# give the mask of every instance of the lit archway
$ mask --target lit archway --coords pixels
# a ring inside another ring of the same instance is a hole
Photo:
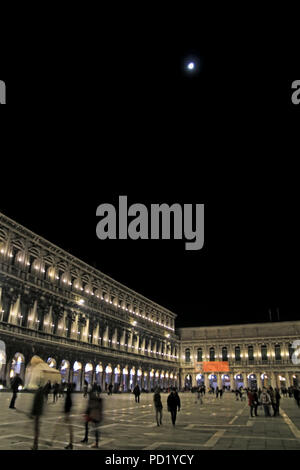
[[[187,376],[186,374],[185,381],[185,385],[184,383],[185,389],[186,389],[190,390],[192,387],[192,377],[189,373]]]
[[[135,372],[135,368],[133,368],[135,367],[131,368],[130,373],[129,386],[131,390],[134,388]]]
[[[241,373],[237,373],[234,377],[235,381],[236,389],[240,389],[242,386],[242,389],[245,385],[244,384],[244,379],[242,374]]]
[[[196,380],[197,386],[201,386],[204,385],[204,378],[203,374],[197,374],[196,376]]]
[[[261,375],[262,386],[264,387],[268,387],[269,380],[269,376],[268,378],[267,374],[264,373],[262,374]]]
[[[62,379],[62,383],[68,383],[69,381],[70,364],[69,361],[65,360],[63,360],[61,364],[60,371]]]
[[[139,369],[137,371],[137,383],[140,389],[142,388],[142,371],[143,370]]]
[[[103,367],[101,363],[96,366],[96,381],[98,385],[102,388],[103,374]]]
[[[105,369],[105,390],[107,390],[109,385],[112,381],[112,368],[110,364],[108,364]]]
[[[92,385],[93,379],[93,371],[94,369],[92,364],[91,363],[87,363],[85,366],[85,370],[84,379],[89,385]]]
[[[217,376],[214,374],[209,374],[208,378],[209,380],[209,387],[212,389],[216,389],[217,387]]]
[[[72,381],[74,384],[75,390],[81,390],[82,369],[82,365],[80,362],[76,361],[75,360],[73,367],[73,376]]]
[[[123,391],[126,392],[128,391],[128,368],[127,366],[123,368],[122,373],[122,381]]]
[[[14,356],[11,362],[11,368],[10,366],[9,377],[11,381],[18,373],[24,384],[25,378],[25,360],[24,355],[18,352]]]
[[[230,390],[230,378],[228,374],[222,374],[221,378],[222,380],[222,387],[225,387],[226,390]]]
[[[257,379],[256,374],[252,373],[250,374],[249,374],[247,378],[248,378],[248,383],[250,387],[250,389],[257,389]]]

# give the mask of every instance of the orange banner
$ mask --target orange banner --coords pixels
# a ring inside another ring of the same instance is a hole
[[[226,361],[212,361],[208,362],[203,362],[203,372],[229,372],[229,363]]]

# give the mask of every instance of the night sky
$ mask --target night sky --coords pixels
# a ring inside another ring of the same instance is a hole
[[[47,53],[36,63],[34,54],[27,57],[32,67],[24,70],[25,56],[19,51],[19,75],[13,74],[13,67],[0,73],[7,83],[7,96],[11,103],[1,121],[2,134],[0,211],[101,271],[177,314],[176,327],[269,321],[269,308],[273,313],[272,320],[279,320],[275,309],[279,308],[280,320],[299,320],[299,314],[299,173],[297,169],[299,148],[299,110],[291,102],[291,84],[297,77],[293,61],[283,47],[279,51],[275,43],[254,41],[243,37],[231,41],[226,37],[215,42],[197,32],[186,34],[179,27],[176,36],[121,36],[117,45],[102,43],[96,49],[87,38],[87,47],[77,47],[76,38],[71,49],[63,45],[56,56]],[[96,236],[96,207],[102,203],[118,204],[118,195],[127,195],[129,204],[141,203],[150,208],[150,203],[205,203],[205,244],[201,251],[185,251],[184,241],[153,240],[98,240]],[[195,74],[188,74],[183,65],[188,58],[197,62],[199,68]],[[12,107],[21,103],[17,110]]]

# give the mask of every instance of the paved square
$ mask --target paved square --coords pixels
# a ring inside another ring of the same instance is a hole
[[[182,409],[178,414],[175,428],[173,428],[166,404],[167,394],[162,394],[163,412],[163,425],[157,428],[153,404],[153,394],[142,394],[140,404],[136,404],[132,394],[116,394],[109,396],[102,394],[104,402],[104,419],[101,425],[100,449],[111,450],[226,450],[257,450],[264,449],[279,450],[300,449],[300,409],[293,398],[282,398],[279,417],[265,418],[262,409],[258,409],[259,417],[250,419],[248,402],[236,401],[235,394],[227,393],[220,399],[206,394],[202,404],[196,403],[196,394],[180,393]],[[8,408],[12,393],[1,392],[0,397],[1,416],[0,421],[0,450],[29,450],[33,442],[33,422],[28,415],[32,405],[33,393],[19,393],[16,403],[16,411]],[[56,404],[52,404],[52,394],[49,399],[42,417],[39,449],[55,450],[64,449],[68,442],[68,431],[63,421],[63,398],[59,398]],[[79,442],[84,436],[83,414],[88,400],[76,392],[73,396],[72,416],[74,435],[74,450],[89,450],[94,442],[93,430],[90,431],[88,446]],[[52,447],[49,443],[55,434]]]

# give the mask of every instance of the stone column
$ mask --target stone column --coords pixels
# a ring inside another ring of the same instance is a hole
[[[255,372],[256,377],[257,381],[257,387],[261,389],[262,389],[262,381],[260,375],[261,377],[261,372]]]
[[[218,373],[217,376],[217,384],[219,389],[223,388],[222,387],[222,382],[221,373]]]
[[[145,354],[145,337],[143,337],[141,344],[141,354]]]
[[[123,330],[122,335],[120,339],[120,347],[123,351],[125,349],[126,337],[126,332],[127,331]]]
[[[206,392],[208,391],[209,387],[209,380],[208,375],[209,375],[208,373],[204,373],[204,383],[206,388]]]
[[[235,386],[234,375],[233,373],[230,373],[230,386],[231,390],[235,390]]]

